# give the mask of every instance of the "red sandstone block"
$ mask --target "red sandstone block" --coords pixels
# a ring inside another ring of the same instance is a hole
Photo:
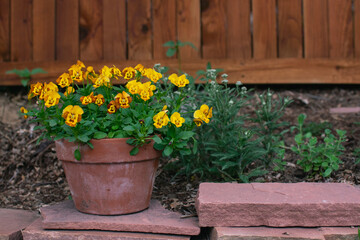
[[[143,211],[137,213],[113,216],[101,216],[82,213],[76,210],[72,201],[67,201],[54,205],[45,207],[40,210],[43,217],[43,229],[66,229],[85,230],[89,229],[96,230],[119,231],[159,233],[167,234],[188,235],[197,235],[201,232],[196,218],[181,218],[181,214],[166,210],[157,200],[152,200],[149,208]]]
[[[359,240],[358,235],[358,228],[352,227],[326,227],[324,228],[324,227],[319,229],[321,230],[324,236],[325,240]]]
[[[22,239],[21,230],[28,226],[34,221],[38,218],[38,215],[32,212],[23,210],[11,209],[0,209],[0,240],[18,240]]]
[[[160,234],[142,233],[120,232],[105,231],[79,230],[44,230],[41,226],[42,224],[40,219],[35,222],[24,230],[23,233],[24,240],[189,240],[191,237],[185,236],[170,235]]]
[[[360,107],[340,107],[338,108],[330,108],[330,113],[337,114],[349,114],[360,113]]]
[[[199,223],[201,227],[224,226],[261,226],[284,227],[293,226],[308,227],[331,226],[356,226],[360,225],[360,189],[347,184],[337,183],[257,183],[247,184],[225,183],[202,183],[199,188],[198,197],[196,201],[196,207],[199,219]]]

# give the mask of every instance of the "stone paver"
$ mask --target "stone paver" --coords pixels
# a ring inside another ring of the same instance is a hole
[[[32,212],[23,210],[11,209],[0,209],[0,240],[15,240],[22,239],[21,234],[21,230],[28,226],[33,222],[39,217],[38,215]]]
[[[91,240],[153,240],[188,240],[191,238],[189,236],[169,235],[163,234],[141,233],[119,232],[106,231],[84,230],[44,230],[42,227],[42,223],[40,219],[35,222],[24,230],[23,233],[24,240]]]
[[[72,201],[66,201],[55,205],[42,208],[41,213],[43,217],[43,227],[46,229],[84,229],[116,231],[144,232],[184,235],[197,235],[201,232],[196,218],[181,218],[180,214],[164,209],[158,201],[152,200],[149,208],[140,212],[132,214],[112,216],[101,216],[82,213],[76,210]]]
[[[360,113],[360,107],[339,107],[337,108],[330,108],[330,113],[335,114],[349,114]]]
[[[358,228],[352,227],[324,227],[320,229],[326,240],[359,240],[358,235]]]
[[[347,184],[339,183],[259,183],[245,184],[223,183],[202,183],[199,188],[198,197],[196,201],[196,205],[200,226],[204,227],[225,226],[261,226],[284,227],[292,226],[309,227],[332,226],[355,226],[360,225],[360,189]]]

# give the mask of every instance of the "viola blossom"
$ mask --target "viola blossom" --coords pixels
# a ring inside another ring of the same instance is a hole
[[[76,91],[75,90],[73,87],[69,86],[70,87],[67,87],[66,91],[64,93],[65,96],[68,96]]]
[[[127,67],[123,69],[122,72],[122,73],[124,77],[124,79],[129,80],[135,77],[135,73],[136,73],[135,69],[131,67]]]
[[[185,74],[184,74],[180,76],[176,76],[178,75],[174,73],[169,76],[169,80],[175,85],[178,87],[185,87],[188,83],[189,85],[189,80],[187,79]]]
[[[94,96],[93,94],[95,93],[91,92],[91,94],[87,96],[82,96],[80,99],[80,100],[83,105],[87,105],[93,102],[94,102]]]
[[[161,111],[153,117],[154,125],[157,128],[162,128],[164,126],[168,125],[169,119],[169,118],[167,114],[167,106],[165,105]]]
[[[56,81],[59,86],[63,88],[68,87],[71,83],[72,85],[73,81],[68,73],[63,73],[63,74],[59,76],[59,77]]]
[[[125,87],[128,89],[131,94],[139,94],[140,92],[140,90],[142,83],[137,81],[138,80],[132,80],[128,82]]]
[[[109,78],[106,76],[101,74],[95,81],[93,87],[96,88],[100,87],[101,86],[105,86],[110,87],[110,78]]]
[[[61,97],[59,93],[55,91],[50,91],[46,93],[44,97],[45,102],[45,106],[48,108],[54,106],[58,104]]]
[[[195,111],[194,114],[194,121],[197,126],[201,126],[202,122],[209,123],[210,120],[209,120],[212,116],[212,107],[210,108],[205,104],[203,104],[200,108],[200,109]]]
[[[112,66],[114,67],[110,68],[110,72],[112,75],[112,77],[116,77],[114,78],[118,79],[118,77],[122,77],[122,73],[121,73],[120,69],[116,68],[118,67]]]
[[[115,97],[115,101],[119,104],[120,108],[128,108],[131,106],[129,105],[132,101],[132,99],[129,94],[124,91],[122,93],[118,93]]]
[[[44,84],[43,88],[39,97],[39,99],[43,100],[44,99],[46,94],[49,92],[55,91],[53,92],[58,92],[59,90],[57,86],[57,85],[52,82],[48,83],[44,83]]]
[[[38,82],[35,84],[31,84],[31,86],[30,90],[28,94],[28,99],[30,99],[36,96],[39,96],[41,93],[43,88],[43,84],[42,84]]]
[[[87,70],[84,75],[85,79],[90,80],[93,84],[98,76],[95,72],[92,66],[88,66],[87,69]]]
[[[23,117],[25,119],[29,118],[27,117],[29,116],[25,114],[29,112],[28,111],[26,108],[22,107],[20,108],[20,112],[24,114]]]
[[[160,79],[163,77],[161,73],[156,72],[154,69],[149,68],[145,70],[145,72],[144,76],[145,76],[151,80],[151,81],[155,83]]]
[[[171,115],[170,119],[171,123],[172,123],[177,127],[181,127],[182,125],[185,121],[186,120],[182,117],[181,117],[180,113],[176,112],[175,112]]]
[[[150,99],[153,95],[153,91],[156,90],[156,86],[155,85],[151,85],[151,81],[147,82],[141,85],[140,88],[139,93],[142,100],[146,101]]]
[[[138,64],[133,68],[136,70],[141,73],[142,76],[145,76],[145,69],[143,65],[142,64]]]
[[[116,101],[112,100],[107,106],[108,111],[107,109],[107,111],[109,114],[113,114],[118,110],[120,106],[119,105]]]
[[[65,120],[65,124],[71,127],[76,127],[77,123],[79,123],[81,120],[83,112],[84,113],[83,109],[79,106],[78,105],[72,106],[74,105],[68,105],[63,111],[62,116]]]
[[[83,80],[83,75],[82,68],[85,68],[85,66],[82,62],[78,60],[77,63],[77,64],[72,65],[69,69],[69,74],[72,80],[74,80],[78,82],[82,82]]]
[[[103,95],[101,94],[99,94],[93,97],[95,98],[93,99],[95,104],[99,106],[99,107],[105,103],[105,100]]]
[[[104,76],[105,78],[109,79],[109,83],[110,81],[110,80],[113,76],[113,74],[111,70],[112,69],[106,66],[104,66],[100,71],[100,75]]]

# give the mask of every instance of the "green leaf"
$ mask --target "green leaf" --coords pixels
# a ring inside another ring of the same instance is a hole
[[[127,140],[126,143],[130,145],[134,145],[136,141],[137,140],[131,138]]]
[[[161,151],[164,150],[165,146],[166,145],[160,144],[155,143],[154,145],[154,149]]]
[[[115,134],[115,132],[109,132],[107,136],[109,137],[107,138],[113,138]]]
[[[173,151],[173,148],[172,147],[168,145],[168,146],[165,147],[164,152],[163,152],[165,156],[170,156]]]
[[[162,143],[162,141],[160,137],[156,135],[153,137],[154,142],[160,144]]]
[[[30,74],[32,75],[42,73],[48,73],[41,68],[34,68],[36,69],[32,69]]]
[[[171,57],[175,55],[176,51],[176,49],[174,48],[169,48],[166,53],[166,54],[167,57]]]
[[[26,87],[28,85],[29,81],[29,79],[21,79],[21,82],[22,86]]]
[[[175,42],[173,41],[169,41],[165,43],[162,45],[165,47],[175,47]]]
[[[303,143],[302,138],[302,134],[297,134],[294,139],[296,140],[294,141],[298,144],[299,144]]]
[[[198,144],[197,140],[194,139],[193,150],[193,154],[196,154],[198,149]]]
[[[298,124],[302,126],[303,125],[306,118],[306,114],[300,114],[298,117]]]
[[[127,126],[122,129],[125,131],[130,132],[135,130],[136,129],[132,126]]]
[[[326,177],[330,175],[333,169],[331,168],[330,168],[326,169],[326,171],[324,173],[324,177]]]
[[[52,128],[53,127],[57,125],[57,121],[55,119],[51,119],[49,122],[49,124]]]
[[[79,148],[77,148],[74,152],[74,156],[76,160],[80,161],[81,159],[81,154]]]
[[[194,132],[190,131],[184,131],[182,132],[178,135],[180,139],[186,140],[187,139],[191,138],[194,134]]]
[[[119,130],[121,131],[116,131],[113,137],[114,138],[125,138],[126,136],[126,135],[123,131]]]
[[[104,132],[97,131],[99,132],[95,132],[93,138],[97,139],[101,139],[106,137],[108,135]]]
[[[87,142],[87,145],[92,149],[94,149],[94,147],[92,143],[91,142]]]
[[[86,135],[81,135],[77,137],[81,142],[87,142],[91,139]]]
[[[184,150],[180,150],[180,154],[186,156],[186,155],[190,155],[191,154],[191,150],[189,149],[182,149]]]
[[[139,148],[138,147],[134,147],[130,152],[131,157],[132,156],[136,155],[139,151]]]
[[[184,42],[184,44],[189,46],[196,50],[198,50],[195,45],[191,42]]]

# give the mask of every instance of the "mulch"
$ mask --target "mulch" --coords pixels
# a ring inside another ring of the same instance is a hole
[[[62,201],[70,197],[70,193],[61,164],[56,157],[54,143],[50,141],[42,141],[36,146],[36,141],[40,134],[39,130],[34,130],[35,126],[19,118],[8,119],[27,101],[24,92],[18,89],[1,89],[0,94],[0,101],[11,103],[15,106],[0,110],[1,115],[0,120],[0,208],[15,208],[31,210],[37,210],[42,206]],[[360,164],[355,165],[356,158],[353,153],[355,148],[360,148],[360,114],[331,114],[328,108],[339,107],[358,107],[360,103],[360,88],[356,86],[339,88],[333,87],[304,87],[288,88],[282,87],[275,90],[278,95],[291,97],[294,101],[286,110],[283,120],[288,122],[292,125],[296,124],[297,118],[300,113],[307,113],[307,122],[329,122],[333,129],[347,130],[347,140],[345,144],[346,151],[342,158],[343,163],[338,171],[332,174],[330,178],[325,179],[318,175],[308,178],[296,164],[296,157],[290,153],[286,154],[287,165],[284,171],[276,172],[270,172],[265,176],[252,180],[264,182],[300,182],[304,181],[319,182],[343,182],[356,185],[360,185]],[[159,200],[167,208],[181,213],[186,216],[192,216],[196,215],[194,204],[200,180],[195,177],[189,179],[179,176],[174,178],[172,174],[164,169],[166,162],[162,159],[157,175],[153,192],[153,197]],[[293,144],[293,136],[289,132],[285,137],[286,146]],[[251,104],[246,110],[249,114],[253,110]],[[265,89],[256,89],[255,92],[260,92]]]

